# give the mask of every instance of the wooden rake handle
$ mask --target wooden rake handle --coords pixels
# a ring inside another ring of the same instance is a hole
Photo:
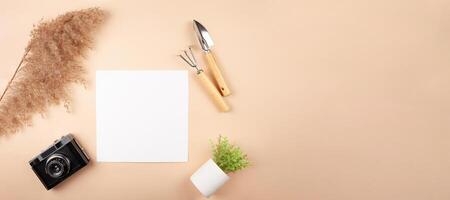
[[[213,101],[214,103],[221,112],[226,112],[230,110],[230,108],[216,88],[214,84],[211,81],[205,74],[204,71],[201,70],[197,72],[197,77],[199,80],[201,84],[207,92],[210,97]]]

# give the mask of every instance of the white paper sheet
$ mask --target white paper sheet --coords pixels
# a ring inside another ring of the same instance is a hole
[[[96,71],[96,113],[97,135],[97,161],[102,162],[186,162],[188,158],[188,82],[187,71],[104,71]]]

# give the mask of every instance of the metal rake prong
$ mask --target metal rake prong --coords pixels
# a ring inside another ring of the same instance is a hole
[[[187,58],[190,62],[191,63],[193,64],[191,65],[197,65],[196,62],[193,61],[188,54],[186,50],[183,50],[183,51]]]
[[[189,55],[186,50],[183,50],[183,52],[185,56],[184,56],[181,54],[177,55],[181,58],[189,65],[197,70],[197,72],[203,71],[198,67],[197,62],[190,46],[189,45],[189,50],[191,55],[189,57]]]
[[[192,50],[192,48],[193,47],[189,46],[189,50],[195,64],[197,65],[197,62]]]
[[[183,56],[184,55],[179,54],[178,56],[181,58],[188,64],[192,67],[195,67],[195,65],[194,65]]]

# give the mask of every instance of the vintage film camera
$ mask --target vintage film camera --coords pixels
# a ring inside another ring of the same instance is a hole
[[[49,147],[40,154],[31,160],[29,162],[33,170],[43,184],[47,190],[49,190],[88,164],[89,158],[82,147],[78,144],[72,134],[67,134],[69,135],[62,136],[61,139],[57,140]]]

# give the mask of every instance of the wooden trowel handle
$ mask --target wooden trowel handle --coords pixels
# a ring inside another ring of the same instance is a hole
[[[210,70],[214,78],[217,83],[218,88],[222,96],[227,96],[231,94],[231,92],[227,85],[219,67],[215,59],[215,57],[212,51],[205,51],[205,57],[208,64],[208,70]]]
[[[230,110],[229,106],[228,105],[225,101],[214,85],[211,81],[205,74],[203,71],[199,71],[197,74],[197,76],[200,82],[211,98],[214,102],[214,103],[221,112],[226,112]]]

